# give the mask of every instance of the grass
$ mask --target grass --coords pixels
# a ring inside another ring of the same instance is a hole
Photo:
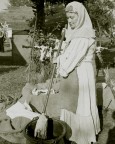
[[[30,6],[30,0],[10,0],[11,5],[14,6],[22,6],[27,5],[25,6]]]
[[[0,89],[0,95],[4,95],[6,96],[10,95],[14,98],[19,98],[21,95],[21,91],[26,82],[26,72],[25,74],[26,67],[13,67],[15,66],[9,67],[9,66],[7,67],[1,67],[0,70],[0,84],[1,82]]]
[[[29,27],[27,21],[27,20],[32,18],[33,16],[32,8],[31,7],[27,7],[24,6],[20,7],[10,7],[9,10],[4,13],[0,13],[0,22],[4,23],[5,21],[9,24],[9,28],[10,27],[14,30],[20,30],[29,29]]]

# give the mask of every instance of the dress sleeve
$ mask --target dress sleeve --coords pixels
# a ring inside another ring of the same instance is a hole
[[[58,68],[58,72],[61,76],[66,77],[67,77],[70,72],[74,70],[74,69],[77,65],[82,59],[86,53],[88,49],[89,43],[89,39],[83,38],[79,38],[77,39],[73,39],[70,43],[65,52],[57,58]]]

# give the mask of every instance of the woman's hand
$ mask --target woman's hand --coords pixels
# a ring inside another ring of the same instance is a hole
[[[63,28],[61,34],[62,36],[65,35],[67,29],[65,28]]]

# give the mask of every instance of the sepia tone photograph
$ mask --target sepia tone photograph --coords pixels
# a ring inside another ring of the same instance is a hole
[[[115,144],[115,1],[113,0],[0,0],[0,144]]]

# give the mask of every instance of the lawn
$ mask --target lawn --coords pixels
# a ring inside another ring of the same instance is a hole
[[[29,27],[27,21],[27,20],[32,18],[33,16],[32,8],[30,7],[24,6],[20,6],[22,7],[10,7],[9,10],[3,13],[0,13],[0,22],[4,23],[5,21],[9,24],[9,28],[10,27],[14,30],[20,30],[29,29]]]

